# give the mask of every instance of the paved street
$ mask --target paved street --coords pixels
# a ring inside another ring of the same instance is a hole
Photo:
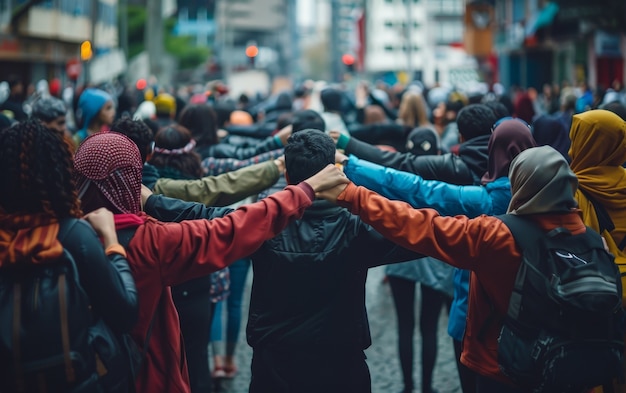
[[[396,320],[389,286],[382,283],[384,267],[370,269],[367,285],[367,303],[373,344],[367,351],[368,363],[372,377],[372,393],[399,393],[402,388],[402,380],[396,348]],[[434,374],[434,388],[441,393],[461,393],[454,357],[454,353],[451,340],[447,334],[447,312],[442,312],[439,328],[439,349],[437,363]],[[245,342],[245,335],[241,334],[241,344],[237,350],[238,363],[240,370],[237,376],[232,381],[225,380],[219,386],[219,393],[242,393],[247,392],[250,378],[250,366],[251,350]],[[421,337],[416,331],[415,347],[416,351],[414,377],[418,388],[415,392],[421,392],[420,387],[419,349]],[[244,307],[243,327],[245,325],[247,310],[247,301]],[[244,298],[249,298],[249,285]],[[251,280],[251,273],[248,278],[249,284]]]

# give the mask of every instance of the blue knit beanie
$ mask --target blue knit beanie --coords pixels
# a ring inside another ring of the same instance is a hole
[[[83,126],[79,132],[86,134],[87,128],[91,122],[97,115],[102,108],[108,101],[113,101],[112,96],[105,91],[93,88],[85,89],[78,100],[78,108],[81,113],[82,121]]]

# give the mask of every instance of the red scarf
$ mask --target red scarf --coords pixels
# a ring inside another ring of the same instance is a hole
[[[136,228],[138,227],[148,220],[148,216],[143,212],[139,212],[141,213],[133,214],[128,213],[116,214],[114,216],[116,230],[120,230],[130,228]]]

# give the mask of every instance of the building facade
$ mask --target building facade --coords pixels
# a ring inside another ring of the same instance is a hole
[[[10,75],[17,75],[27,82],[35,81],[40,79],[67,78],[67,66],[80,58],[80,46],[83,41],[92,41],[93,55],[91,61],[95,71],[99,69],[111,70],[107,59],[111,55],[119,60],[117,54],[113,54],[118,45],[117,8],[117,0],[48,0],[41,2],[28,2],[24,0],[0,0],[0,80],[4,80]]]
[[[421,80],[428,85],[440,83],[454,85],[476,79],[475,60],[466,54],[462,45],[464,29],[463,24],[464,0],[367,0],[365,10],[367,30],[365,56],[365,71],[375,75],[393,73],[404,76],[407,80],[414,79]]]

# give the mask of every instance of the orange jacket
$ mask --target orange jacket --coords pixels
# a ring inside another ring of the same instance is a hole
[[[384,236],[409,249],[441,260],[461,269],[471,270],[469,303],[466,329],[463,344],[462,363],[480,374],[505,382],[511,383],[499,370],[497,360],[497,340],[501,327],[501,323],[486,324],[492,305],[500,316],[506,315],[515,277],[521,262],[521,254],[508,227],[496,217],[483,215],[473,219],[462,216],[448,217],[440,216],[434,209],[415,209],[405,202],[389,200],[363,187],[358,187],[351,183],[338,197],[338,203],[361,217],[363,221],[371,225]],[[567,228],[574,234],[584,233],[586,229],[577,211],[564,214],[546,214],[536,215],[532,218],[546,231],[562,226]],[[480,340],[478,336],[482,329],[486,329]]]

